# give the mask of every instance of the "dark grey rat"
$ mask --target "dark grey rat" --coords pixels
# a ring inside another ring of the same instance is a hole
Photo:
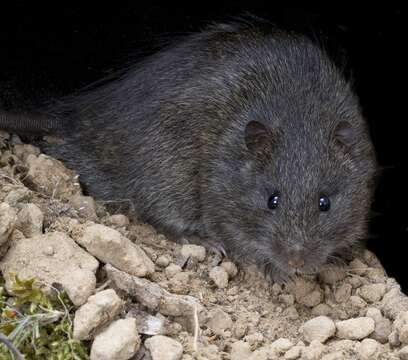
[[[195,239],[205,245],[212,244],[238,259],[253,262],[269,271],[274,279],[283,279],[297,272],[306,273],[312,272],[365,237],[376,169],[375,154],[357,97],[341,72],[315,42],[306,37],[281,31],[267,25],[223,24],[210,27],[203,32],[191,35],[141,62],[121,77],[100,87],[63,100],[43,111],[47,119],[36,127],[62,136],[66,143],[47,147],[44,151],[64,161],[78,172],[89,193],[100,199],[132,199],[139,217],[173,238]],[[7,119],[3,119],[3,127],[13,127]]]

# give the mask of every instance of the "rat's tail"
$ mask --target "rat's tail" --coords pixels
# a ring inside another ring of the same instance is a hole
[[[38,113],[13,112],[9,112],[0,110],[0,129],[3,130],[19,133],[25,133],[29,134],[38,135],[54,134],[59,133],[62,129],[62,123],[58,119]]]

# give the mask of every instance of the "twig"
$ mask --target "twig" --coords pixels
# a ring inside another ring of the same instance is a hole
[[[199,328],[198,313],[197,304],[195,304],[194,311],[194,322],[195,326],[194,327],[194,333],[193,348],[196,353],[198,349],[198,338]]]
[[[25,358],[13,344],[9,338],[5,335],[1,333],[0,334],[0,342],[4,343],[6,346],[17,360],[25,360]]]

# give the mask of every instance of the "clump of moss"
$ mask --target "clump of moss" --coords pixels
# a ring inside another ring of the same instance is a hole
[[[4,287],[4,281],[0,276],[0,333],[7,335],[14,345],[27,359],[46,360],[77,360],[89,359],[89,350],[84,343],[72,338],[72,314],[73,306],[65,293],[56,289],[56,299],[50,299],[34,284],[34,280],[22,280],[15,276],[11,294],[7,294]],[[0,360],[14,359],[5,344],[0,344]]]

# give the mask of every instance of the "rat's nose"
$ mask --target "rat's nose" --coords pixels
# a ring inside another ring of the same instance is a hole
[[[302,268],[304,265],[304,261],[301,256],[300,254],[292,254],[291,258],[288,262],[289,266],[296,269]]]

